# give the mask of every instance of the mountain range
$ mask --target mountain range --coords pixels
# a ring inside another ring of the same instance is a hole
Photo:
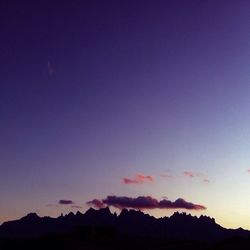
[[[213,218],[201,215],[200,217],[192,216],[188,214],[176,212],[171,217],[156,218],[140,211],[123,209],[119,215],[110,212],[109,207],[96,210],[91,208],[83,214],[79,211],[75,214],[71,212],[66,215],[62,215],[57,218],[45,217],[40,217],[35,213],[31,213],[18,220],[4,222],[0,227],[0,238],[36,238],[51,234],[64,234],[77,233],[83,237],[97,237],[101,235],[107,237],[148,237],[169,240],[188,240],[211,241],[216,241],[234,237],[239,237],[248,238],[250,235],[250,231],[241,228],[237,229],[227,229],[217,224]]]

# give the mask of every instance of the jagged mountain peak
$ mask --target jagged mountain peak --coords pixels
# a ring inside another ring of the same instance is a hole
[[[112,214],[108,205],[107,207],[99,209],[98,211],[101,213],[106,214],[110,214],[108,215]]]
[[[20,219],[21,220],[36,220],[42,218],[40,217],[35,213],[33,212],[34,213],[29,213],[25,216]]]
[[[98,210],[95,209],[91,207],[85,212],[85,215],[95,215],[96,214]]]
[[[77,211],[76,214],[76,216],[82,216],[83,214],[79,211]]]

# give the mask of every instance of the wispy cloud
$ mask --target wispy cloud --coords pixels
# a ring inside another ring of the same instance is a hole
[[[170,171],[172,170],[163,170],[163,172],[158,175],[161,177],[167,179],[172,179],[177,177]]]
[[[155,208],[164,209],[177,209],[198,210],[202,210],[206,209],[206,207],[202,205],[192,203],[184,200],[185,199],[180,198],[176,200],[173,202],[167,199],[164,199],[159,201],[156,199],[150,196],[140,196],[136,198],[129,197],[123,196],[107,196],[106,198],[101,200],[95,199],[86,203],[89,205],[98,208],[102,208],[106,206],[112,206],[121,209],[125,208],[142,209],[157,209]]]
[[[184,171],[183,174],[188,177],[191,178],[198,178],[203,179],[201,180],[205,183],[209,183],[210,181],[204,173],[191,171]]]
[[[195,177],[195,173],[191,171],[184,171],[183,174],[189,177],[194,178]]]
[[[152,182],[154,181],[154,177],[150,175],[138,174],[137,174],[133,177],[135,178],[130,178],[124,177],[122,180],[124,184],[141,184],[147,182]]]

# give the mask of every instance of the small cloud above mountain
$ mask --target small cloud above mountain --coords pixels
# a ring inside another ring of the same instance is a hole
[[[63,199],[61,201],[60,199],[58,203],[61,205],[70,205],[75,203],[71,200],[67,200]]]

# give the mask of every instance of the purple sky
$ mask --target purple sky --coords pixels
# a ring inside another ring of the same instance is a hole
[[[227,227],[244,227],[250,229],[249,205],[250,175],[247,171],[250,167],[250,19],[250,4],[247,0],[201,1],[197,0],[153,1],[132,0],[128,1],[0,1],[1,42],[0,51],[0,198],[0,222],[22,216],[28,212],[36,211],[41,215],[55,216],[81,206],[82,212],[88,208],[86,202],[96,199],[104,199],[109,195],[133,197],[151,196],[158,200],[165,196],[173,202],[180,198],[207,207],[205,211],[193,212],[206,214],[215,217],[218,222]],[[148,211],[156,216],[169,215],[175,210]],[[125,183],[124,178],[130,179],[132,183]],[[62,205],[60,200],[70,202]]]

